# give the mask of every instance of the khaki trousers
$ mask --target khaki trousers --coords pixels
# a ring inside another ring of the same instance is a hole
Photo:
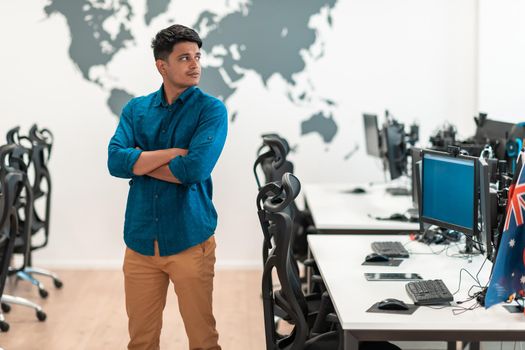
[[[129,320],[128,326],[130,335],[129,350],[160,350],[160,334],[162,326],[162,313],[165,306],[168,287],[171,279],[178,299],[179,310],[182,317],[191,350],[220,350],[215,319],[212,312],[212,298],[216,242],[212,235],[208,240],[175,255],[160,257],[157,242],[155,242],[155,256],[145,256],[127,248],[125,254],[123,269],[125,280],[126,308]]]

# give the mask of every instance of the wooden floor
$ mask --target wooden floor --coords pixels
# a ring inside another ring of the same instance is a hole
[[[125,310],[122,272],[117,270],[109,271],[68,271],[57,271],[64,283],[64,287],[59,290],[55,289],[50,280],[41,278],[50,293],[48,299],[41,299],[36,288],[23,281],[19,282],[13,294],[14,283],[10,281],[6,287],[6,293],[28,298],[41,305],[48,316],[46,322],[39,322],[31,309],[15,305],[5,317],[10,326],[10,331],[0,334],[0,347],[6,350],[109,350],[126,349],[128,337],[127,330],[127,318]],[[226,350],[261,350],[265,349],[262,304],[260,297],[261,271],[217,271],[215,280],[214,309],[222,348]],[[181,318],[179,314],[175,295],[171,286],[164,315],[164,323],[161,338],[161,350],[188,349],[187,340]]]
[[[56,270],[64,282],[64,288],[56,290],[49,279],[40,278],[50,293],[48,299],[41,299],[36,288],[23,281],[16,285],[10,280],[6,286],[6,293],[27,298],[40,304],[48,315],[46,322],[39,322],[33,310],[23,307],[14,305],[10,313],[4,315],[11,328],[7,333],[0,333],[0,348],[7,350],[125,350],[128,341],[127,320],[125,310],[122,272],[118,270],[105,271],[101,270],[90,271]],[[223,350],[264,350],[265,346],[262,307],[260,295],[261,271],[217,271],[215,280],[214,309],[220,336],[219,340]],[[161,350],[187,350],[188,346],[182,320],[178,312],[177,300],[171,287],[164,313],[164,323],[161,338]],[[447,348],[444,342],[404,342],[399,344],[403,350],[434,350]],[[509,350],[523,349],[522,344],[506,343],[482,343],[482,350]],[[281,321],[280,333],[287,333],[291,328]]]

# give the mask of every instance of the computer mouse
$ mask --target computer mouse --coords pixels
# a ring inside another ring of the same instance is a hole
[[[360,194],[367,193],[367,192],[364,188],[360,187],[353,187],[355,188],[347,189],[343,190],[342,193],[356,194]]]
[[[391,259],[387,256],[377,253],[371,253],[365,257],[365,261],[368,262],[385,262],[390,260]]]
[[[389,220],[402,221],[408,221],[408,217],[407,219],[406,215],[399,213],[394,213],[390,215]]]
[[[366,193],[366,190],[364,188],[358,187],[353,188],[350,192],[350,193],[359,194]]]
[[[410,308],[402,301],[397,299],[391,298],[387,298],[389,299],[385,299],[380,302],[379,303],[377,307],[381,310],[407,310]]]

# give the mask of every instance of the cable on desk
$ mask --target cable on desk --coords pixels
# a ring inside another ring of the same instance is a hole
[[[435,310],[439,310],[452,307],[452,305],[444,305],[438,306],[426,305],[422,305],[422,306],[430,308]]]
[[[471,311],[476,309],[480,307],[481,305],[476,301],[474,304],[468,307],[466,307],[456,306],[455,309],[452,310],[453,315],[455,316],[460,315],[468,311]],[[470,301],[475,299],[473,299],[469,300]]]
[[[429,245],[427,245],[430,251],[429,253],[419,252],[410,252],[410,254],[419,255],[439,255],[445,251],[449,248],[448,246],[444,247],[441,249],[437,251],[433,250],[431,246]]]
[[[465,300],[455,302],[459,305],[475,300],[474,304],[468,307],[464,307],[458,306],[454,309],[452,311],[454,315],[458,315],[464,313],[464,312],[473,310],[484,305],[483,301],[486,290],[488,283],[484,286],[481,283],[479,279],[479,275],[488,259],[486,257],[474,277],[468,270],[464,268],[460,269],[460,274],[458,287],[456,291],[452,294],[454,295],[458,293],[461,288],[462,276],[463,271],[467,273],[476,283],[469,288],[467,292],[469,298]],[[473,293],[472,290],[475,288],[479,288],[479,291]]]

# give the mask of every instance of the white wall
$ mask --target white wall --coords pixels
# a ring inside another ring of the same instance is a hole
[[[222,157],[214,173],[215,201],[220,217],[218,230],[218,265],[223,266],[248,267],[259,266],[261,234],[255,211],[255,184],[251,170],[262,132],[277,131],[287,137],[298,151],[290,157],[296,163],[296,173],[303,182],[381,180],[383,176],[376,161],[365,155],[361,113],[365,111],[381,113],[386,108],[407,124],[417,119],[421,124],[421,138],[427,139],[430,132],[446,120],[455,123],[466,137],[473,132],[472,117],[476,111],[476,79],[477,68],[476,45],[476,0],[339,0],[334,12],[332,29],[312,21],[325,45],[325,55],[318,61],[309,63],[302,79],[310,79],[318,95],[333,99],[338,103],[333,112],[340,129],[331,144],[325,144],[318,135],[300,136],[299,123],[320,107],[314,103],[298,109],[289,103],[282,92],[286,89],[283,79],[275,75],[265,89],[257,75],[248,73],[228,103],[228,107],[239,111],[237,121],[230,125],[229,137]],[[46,20],[42,9],[46,1],[29,3],[0,2],[2,42],[3,48],[0,56],[1,102],[0,135],[15,124],[26,128],[35,121],[53,130],[56,140],[51,166],[54,183],[51,244],[47,250],[38,253],[35,260],[47,266],[95,267],[120,266],[123,250],[122,231],[127,182],[109,176],[106,169],[106,148],[117,122],[105,105],[107,93],[83,79],[68,58],[69,37],[64,18],[56,15]],[[149,59],[148,39],[154,34],[144,30],[133,51],[134,63],[126,65],[124,56],[118,61],[131,71],[144,71],[140,83],[134,82],[135,92],[144,94],[157,89],[160,82]],[[347,162],[342,159],[357,144],[361,148]],[[191,1],[179,10],[196,12]]]
[[[480,0],[479,88],[479,109],[488,113],[490,118],[512,122],[525,122],[525,91],[524,87],[525,79],[525,2],[518,0],[504,0],[498,1]]]

